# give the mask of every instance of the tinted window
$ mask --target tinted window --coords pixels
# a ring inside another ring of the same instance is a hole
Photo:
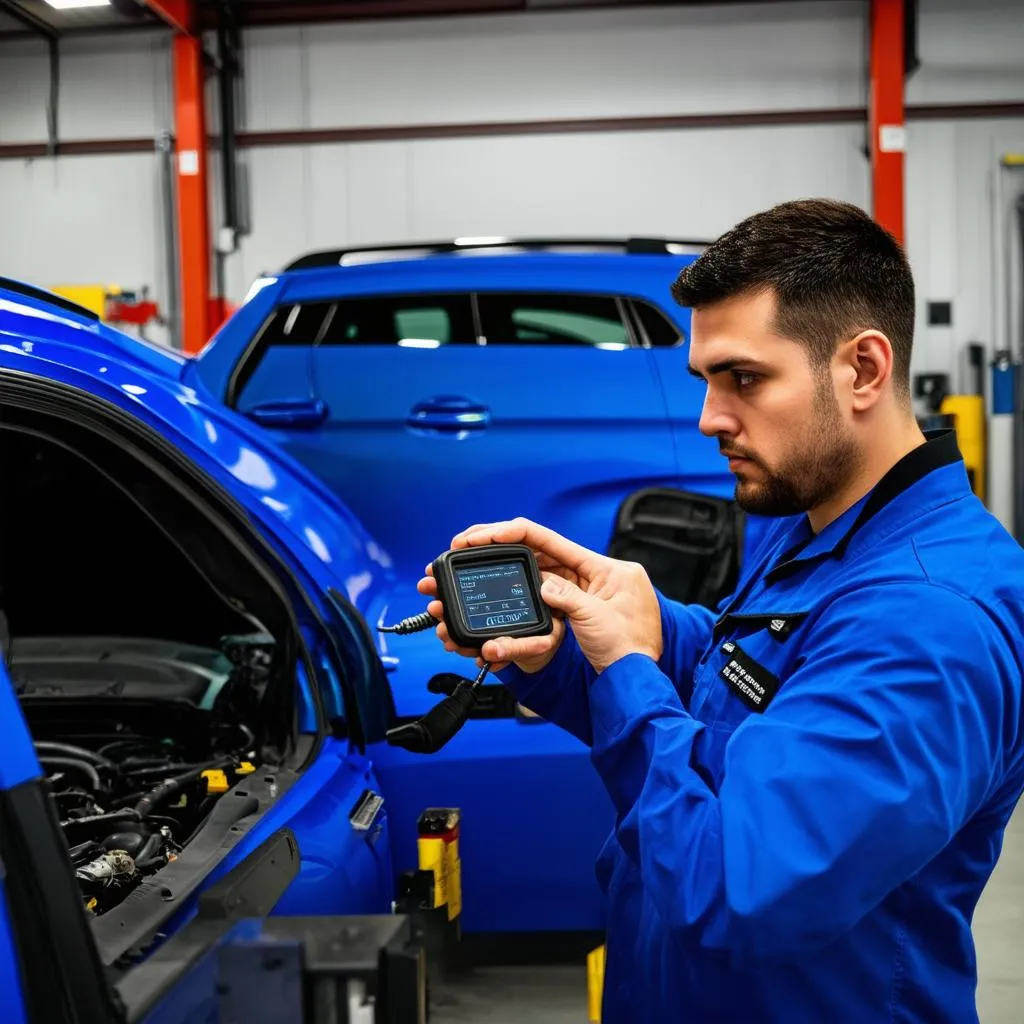
[[[651,347],[670,347],[678,344],[683,340],[679,329],[660,311],[653,306],[645,302],[634,300],[633,305],[643,330]]]
[[[239,367],[228,399],[244,410],[257,403],[282,398],[301,397],[310,393],[313,370],[312,353],[314,347],[348,345],[393,345],[412,348],[435,348],[449,344],[476,344],[471,303],[468,295],[395,295],[283,304],[270,315],[251,354]]]
[[[624,348],[630,346],[630,338],[615,298],[565,294],[535,293],[495,294],[479,293],[478,304],[482,332],[487,344],[568,345]]]
[[[395,344],[408,347],[437,347],[448,344],[475,344],[471,304],[467,295],[429,295],[425,296],[394,296],[344,299],[338,302],[322,339],[322,345]]]
[[[265,326],[261,339],[261,347],[289,345],[314,345],[317,341],[325,320],[331,309],[331,302],[317,302],[302,304],[289,304],[277,308]]]

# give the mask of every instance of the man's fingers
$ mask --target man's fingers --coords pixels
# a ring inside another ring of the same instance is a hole
[[[559,564],[577,572],[583,572],[588,567],[592,568],[594,559],[601,557],[550,529],[523,518],[502,523],[473,527],[458,536],[459,546],[478,546],[494,543],[519,543],[527,545],[540,555],[546,555]]]
[[[417,588],[418,592],[426,596],[436,596],[437,592],[437,582],[431,577],[423,577],[417,584]]]
[[[480,531],[495,529],[505,525],[503,521],[498,523],[480,524],[475,524],[463,530],[452,539],[450,546],[452,549],[465,547],[468,546],[466,539],[468,535]]]
[[[471,658],[475,658],[478,653],[476,649],[470,649],[457,646],[451,639],[448,633],[445,623],[442,620],[435,629],[435,633],[442,642],[446,651],[457,653],[464,657]]]
[[[555,611],[561,611],[571,618],[575,615],[584,615],[590,610],[597,599],[581,589],[572,581],[559,578],[553,574],[546,572],[541,591],[542,599]]]
[[[544,656],[550,652],[554,642],[551,634],[545,636],[518,638],[502,638],[486,642],[481,651],[484,660],[495,663],[523,660]]]
[[[483,668],[484,664],[490,664],[489,671],[491,673],[498,673],[508,666],[511,662],[502,662],[486,663],[483,657],[478,656],[475,660],[476,668]]]

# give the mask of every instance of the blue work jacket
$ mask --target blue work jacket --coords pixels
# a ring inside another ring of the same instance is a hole
[[[975,1022],[976,961],[970,926],[973,909],[998,857],[1005,826],[1023,786],[1022,661],[1024,657],[1024,553],[972,492],[952,432],[934,435],[895,466],[867,497],[814,536],[804,516],[782,520],[768,533],[733,596],[714,611],[660,599],[665,650],[660,661],[629,654],[595,677],[570,632],[547,669],[530,676],[513,667],[500,674],[522,703],[585,741],[617,811],[615,827],[598,860],[598,875],[609,899],[603,1024],[701,1023]]]

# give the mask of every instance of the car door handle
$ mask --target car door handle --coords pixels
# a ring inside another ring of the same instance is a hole
[[[442,395],[428,398],[411,407],[406,419],[407,425],[414,428],[444,433],[481,430],[490,424],[490,411],[488,407],[468,397],[455,395]]]
[[[263,426],[279,428],[307,428],[320,425],[327,418],[328,410],[325,402],[321,400],[307,400],[277,400],[260,403],[247,410],[244,415]]]

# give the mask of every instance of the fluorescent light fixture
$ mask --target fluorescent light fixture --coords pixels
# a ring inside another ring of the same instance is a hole
[[[45,0],[50,6],[56,9],[61,10],[80,8],[110,6],[110,0]]]
[[[398,341],[398,346],[401,347],[423,349],[436,349],[440,347],[440,341],[436,339],[403,338]]]
[[[467,236],[454,239],[454,244],[461,247],[466,247],[501,244],[507,242],[507,238],[503,236]]]

